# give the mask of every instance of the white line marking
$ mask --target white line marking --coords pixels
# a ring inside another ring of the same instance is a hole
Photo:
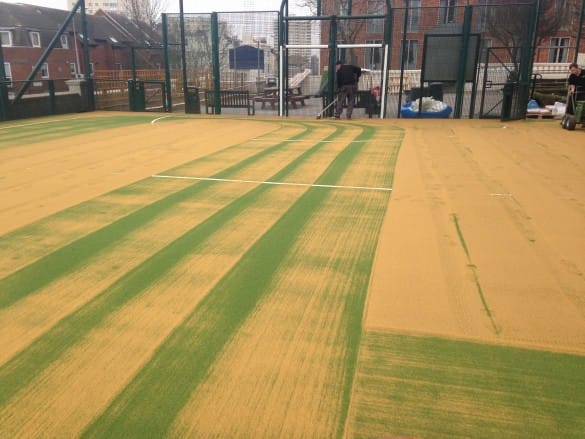
[[[313,187],[344,189],[364,190],[381,191],[392,191],[392,188],[376,187],[352,186],[328,185],[321,184],[299,183],[285,182],[263,181],[252,180],[230,179],[213,178],[203,177],[176,176],[155,174],[151,176],[154,178],[173,179],[195,180],[204,181],[226,182],[239,183],[262,184],[275,185],[290,186]]]
[[[272,138],[252,138],[251,141],[262,141],[274,143],[290,142],[319,143],[331,143],[336,142],[340,143],[344,141],[340,140],[323,140],[301,139],[298,140],[292,139],[276,140]],[[358,141],[356,140],[345,143],[363,143],[386,142],[395,142],[400,139],[371,139],[369,140],[364,140]]]
[[[261,141],[280,142],[305,142],[308,140],[304,140],[286,139],[280,141],[272,139],[273,138],[253,138],[249,140],[256,141]]]
[[[24,127],[38,125],[43,124],[47,124],[56,122],[60,122],[73,120],[84,119],[81,117],[76,117],[78,118],[62,119],[52,120],[48,121],[31,123],[18,125],[14,125],[5,127],[1,127],[0,130],[3,130],[7,129]]]
[[[150,123],[153,124],[160,120],[167,118],[173,117],[168,115],[166,116],[164,116],[153,119]]]

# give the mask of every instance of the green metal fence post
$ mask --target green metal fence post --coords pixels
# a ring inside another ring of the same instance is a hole
[[[168,23],[167,14],[164,13],[161,15],[162,19],[162,28],[163,50],[165,77],[166,101],[167,112],[173,112],[172,101],[172,87],[170,72],[169,56],[168,43]]]
[[[383,78],[382,81],[384,97],[381,100],[382,105],[380,117],[385,119],[386,115],[386,103],[389,95],[388,86],[388,78],[392,56],[392,35],[393,19],[394,13],[389,0],[386,0],[387,8],[384,29],[384,47],[386,64],[382,71]]]
[[[514,118],[525,118],[527,110],[527,105],[530,98],[530,85],[534,60],[534,54],[536,50],[538,25],[540,13],[541,4],[540,0],[536,0],[532,5],[527,34],[525,38],[520,59],[520,66],[518,74],[518,85],[517,98],[515,101]]]
[[[136,68],[135,53],[135,47],[131,47],[130,50],[130,60],[132,75],[132,80],[135,81],[137,80]]]
[[[461,118],[466,78],[466,70],[468,58],[469,45],[472,17],[472,6],[466,6],[464,12],[464,19],[462,33],[462,41],[460,54],[458,75],[456,85],[456,93],[453,117],[458,119]]]
[[[180,18],[180,42],[181,50],[182,68],[183,90],[183,95],[185,106],[187,105],[188,93],[187,87],[188,85],[187,71],[186,64],[187,66],[186,53],[185,28],[184,17],[184,13],[183,0],[179,0]]]
[[[212,12],[211,17],[211,32],[213,75],[214,102],[215,106],[214,110],[215,114],[221,114],[220,85],[220,80],[219,37],[219,33],[218,16],[217,12]]]
[[[575,52],[573,60],[574,63],[577,63],[581,39],[582,37],[582,32],[585,22],[585,1],[581,1],[581,7],[579,19],[577,26],[576,45]]]
[[[405,49],[405,43],[407,40],[408,17],[410,4],[410,0],[406,0],[406,6],[404,12],[403,31],[400,43],[401,44],[400,57],[401,55],[400,64],[400,70],[399,89],[398,104],[397,113],[399,118],[401,117],[402,95],[404,88],[404,69],[405,55],[404,57]],[[421,91],[422,89],[422,83],[421,85]],[[422,105],[419,106],[422,108]],[[421,78],[422,80],[422,73]]]
[[[90,60],[89,47],[89,41],[87,20],[85,4],[85,0],[79,0],[80,6],[82,26],[83,40],[83,48],[84,64],[85,74],[86,88],[88,103],[88,107],[89,111],[95,111],[95,100],[93,84],[93,80],[91,76]]]
[[[6,75],[4,65],[4,61],[2,44],[0,39],[0,120],[8,120],[8,91],[7,86]]]
[[[49,79],[48,82],[49,102],[50,114],[55,114],[56,112],[56,106],[55,87],[54,80]]]

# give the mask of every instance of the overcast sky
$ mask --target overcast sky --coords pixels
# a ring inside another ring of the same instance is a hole
[[[240,11],[251,9],[256,11],[265,10],[279,10],[282,0],[189,0],[183,0],[184,12],[211,12]],[[67,0],[0,0],[9,3],[20,3],[31,4],[58,9],[69,10]],[[167,7],[165,12],[174,13],[179,13],[179,0],[167,0]],[[295,2],[294,0],[289,0],[289,7],[292,11]]]

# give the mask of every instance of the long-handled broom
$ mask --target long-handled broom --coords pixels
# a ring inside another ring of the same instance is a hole
[[[321,118],[326,111],[337,102],[337,96],[335,99],[326,106],[318,113],[316,117],[317,119],[321,119]]]

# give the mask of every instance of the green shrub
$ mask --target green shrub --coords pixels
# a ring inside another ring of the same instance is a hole
[[[554,105],[555,102],[566,102],[566,92],[560,94],[558,91],[552,92],[539,92],[535,91],[532,97],[534,99],[537,101],[540,107],[543,107],[547,105]]]

